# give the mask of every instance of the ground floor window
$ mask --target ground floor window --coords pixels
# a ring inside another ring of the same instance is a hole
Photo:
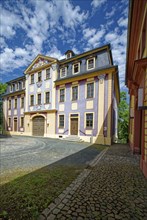
[[[59,115],[59,126],[60,128],[64,128],[64,115]]]
[[[21,120],[20,123],[21,121],[20,125],[22,129],[24,126],[24,117],[21,117]]]
[[[11,125],[11,118],[8,118],[8,127],[12,126]]]
[[[86,116],[86,128],[93,128],[93,113],[87,113]]]

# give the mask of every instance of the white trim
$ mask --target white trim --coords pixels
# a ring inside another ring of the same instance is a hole
[[[71,85],[70,94],[70,98],[72,102],[77,102],[79,99],[79,84],[73,84]],[[73,100],[72,97],[72,88],[74,87],[78,87],[78,95],[77,100]]]
[[[94,128],[95,119],[94,121],[95,118],[95,112],[84,112],[84,129],[89,130],[95,129]],[[93,126],[91,128],[87,128],[86,125],[86,114],[93,114]]]
[[[60,78],[63,78],[67,76],[67,67],[61,67],[60,70]],[[62,69],[65,69],[65,75],[63,77],[62,74]]]
[[[85,66],[87,66],[87,70],[91,70],[95,68],[95,57],[90,57],[92,58],[87,59],[87,63],[86,61],[87,65]],[[93,59],[93,67],[89,69],[88,66],[88,65],[89,60]]]
[[[72,74],[74,75],[80,73],[80,62],[78,62],[72,65]],[[74,66],[77,65],[78,65],[78,72],[74,72]]]
[[[58,129],[65,129],[65,122],[66,118],[64,112],[63,114],[61,113],[59,114],[58,115]],[[64,115],[64,127],[59,127],[59,116],[61,116]]]
[[[60,103],[65,103],[66,99],[66,87],[65,86],[60,88],[59,89],[58,102]],[[62,102],[60,100],[60,90],[63,90],[64,88],[64,101]]]
[[[96,85],[95,86],[96,82],[93,80],[91,81],[87,81],[85,84],[85,99],[90,100],[90,99],[94,99],[95,97],[95,91],[96,87],[95,89]],[[87,98],[87,85],[90,84],[93,83],[94,85],[93,97],[89,98]]]

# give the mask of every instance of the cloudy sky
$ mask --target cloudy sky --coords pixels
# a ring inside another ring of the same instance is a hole
[[[64,54],[68,49],[72,49],[77,54],[106,44],[111,43],[114,64],[119,66],[120,85],[121,89],[125,89],[124,82],[126,51],[128,17],[128,0],[50,0],[0,0],[0,9],[1,13],[0,17],[1,21],[0,38],[1,47],[0,52],[0,73],[2,82],[8,81],[17,77],[22,76],[25,69],[38,54],[40,54],[51,56],[60,59],[64,58]]]

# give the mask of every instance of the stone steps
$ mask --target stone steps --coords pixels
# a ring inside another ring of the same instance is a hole
[[[62,139],[68,141],[73,142],[83,142],[83,140],[79,137],[75,135],[71,135],[65,138]]]

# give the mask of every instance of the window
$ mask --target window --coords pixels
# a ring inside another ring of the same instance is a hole
[[[60,69],[60,77],[62,78],[66,76],[66,71],[68,70],[64,67]]]
[[[48,69],[46,69],[46,79],[49,79],[50,77],[50,68]]]
[[[39,83],[42,79],[41,74],[41,72],[38,72],[38,81]]]
[[[37,101],[38,105],[41,105],[41,94],[38,94],[38,103]]]
[[[87,69],[89,70],[94,68],[95,66],[95,58],[91,58],[87,60]]]
[[[11,118],[8,118],[8,127],[12,126],[11,125]]]
[[[8,100],[8,109],[11,109],[11,100]]]
[[[60,128],[64,128],[64,115],[59,115],[59,126]]]
[[[34,74],[32,74],[31,77],[31,84],[35,83],[34,82]]]
[[[87,98],[93,98],[94,96],[94,83],[88,83],[87,86]]]
[[[66,58],[68,59],[72,57],[72,54],[71,53],[67,53]]]
[[[60,102],[64,102],[65,96],[65,89],[60,89]]]
[[[74,86],[73,88],[72,86],[72,100],[74,101],[78,99],[78,86]]]
[[[17,98],[15,98],[14,101],[14,107],[16,110],[17,106]]]
[[[19,82],[19,91],[21,88],[21,82]]]
[[[34,95],[31,95],[30,98],[30,105],[33,106],[34,104]]]
[[[50,92],[46,92],[45,97],[45,103],[50,103]]]
[[[22,83],[22,88],[25,88],[25,80],[23,80]]]
[[[22,97],[21,100],[21,108],[24,108],[24,97]]]
[[[76,74],[80,72],[80,64],[78,63],[74,64],[73,65],[73,74]]]
[[[20,89],[19,88],[19,83],[16,83],[16,90]]]
[[[23,128],[24,126],[24,117],[21,117],[21,119],[20,123],[21,123],[20,127]]]
[[[86,116],[86,128],[92,128],[93,126],[93,113],[87,113]]]
[[[13,85],[11,83],[10,87],[10,91],[11,93],[13,89]]]
[[[13,84],[12,87],[13,89],[11,90],[15,91],[15,84]]]

